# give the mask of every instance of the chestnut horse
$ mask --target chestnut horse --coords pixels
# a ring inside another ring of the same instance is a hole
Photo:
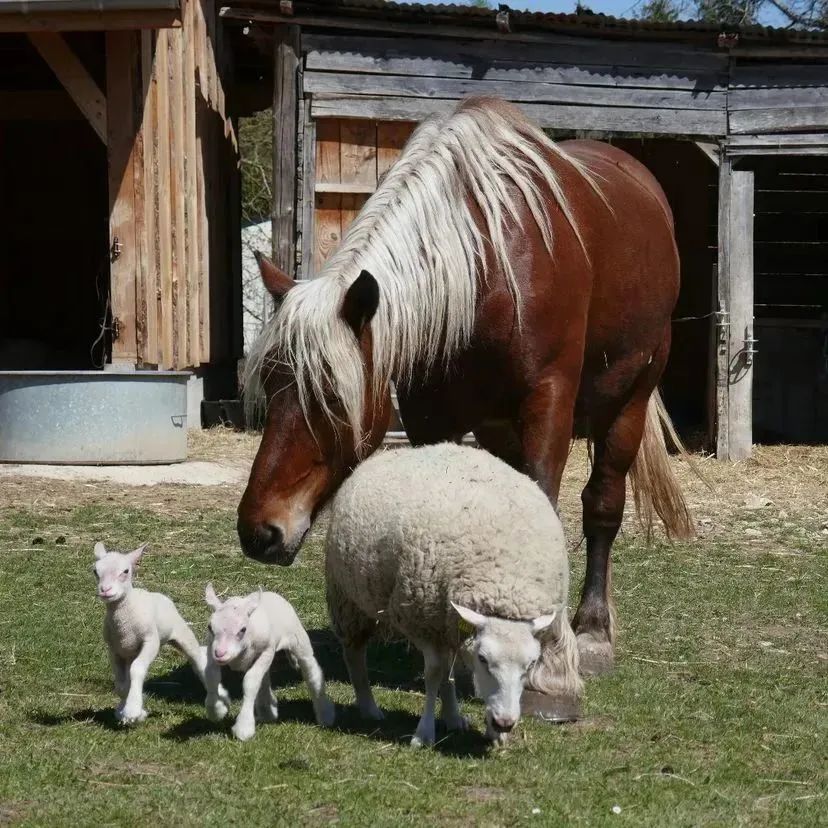
[[[238,513],[238,532],[245,555],[266,563],[291,564],[315,516],[354,466],[381,444],[391,412],[389,381],[396,382],[402,422],[413,445],[459,439],[471,430],[481,446],[533,477],[556,506],[577,412],[585,416],[594,448],[591,475],[582,495],[587,564],[581,601],[573,620],[586,670],[596,672],[613,664],[614,615],[610,598],[610,550],[622,520],[629,471],[639,511],[651,517],[654,508],[673,537],[691,534],[690,517],[667,460],[661,421],[668,422],[655,390],[669,353],[671,315],[679,290],[679,265],[670,210],[656,179],[634,159],[612,146],[590,141],[552,142],[511,105],[496,99],[471,98],[450,113],[421,124],[316,279],[298,284],[261,257],[262,277],[278,308],[248,357],[245,385],[246,400],[267,400],[264,433]]]

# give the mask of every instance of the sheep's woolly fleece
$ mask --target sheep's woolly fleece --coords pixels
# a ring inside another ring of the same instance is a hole
[[[326,564],[329,588],[359,599],[360,610],[371,618],[384,611],[389,622],[403,632],[412,625],[407,607],[417,607],[416,632],[457,645],[457,617],[450,609],[450,600],[484,614],[514,620],[528,620],[566,607],[568,592],[568,560],[561,522],[538,484],[482,450],[449,444],[385,451],[362,463],[340,489],[333,502],[328,535]]]

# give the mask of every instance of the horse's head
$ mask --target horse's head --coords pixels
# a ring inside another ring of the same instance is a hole
[[[267,346],[267,352],[259,355],[257,380],[267,404],[263,435],[238,512],[238,532],[244,554],[261,562],[291,565],[315,516],[357,462],[380,445],[390,420],[390,389],[373,387],[371,322],[379,302],[378,282],[364,270],[337,301],[331,315],[339,314],[334,320],[302,319],[301,325],[324,324],[333,338],[341,339],[327,356],[307,347],[313,336],[296,345],[296,340],[277,336]],[[258,257],[263,282],[278,304],[274,325],[290,325],[289,313],[298,309],[280,306],[289,303],[288,292],[303,289],[264,257]],[[352,380],[343,399],[337,386],[343,373]],[[329,363],[341,361],[338,369]],[[322,331],[322,343],[329,339]]]

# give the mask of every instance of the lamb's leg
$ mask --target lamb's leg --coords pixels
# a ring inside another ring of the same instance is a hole
[[[127,725],[141,722],[146,719],[147,713],[143,706],[143,686],[149,667],[156,657],[160,648],[159,636],[155,635],[144,641],[142,648],[129,667],[129,689],[119,717],[121,723]]]
[[[276,722],[278,719],[278,710],[277,701],[272,692],[269,670],[264,676],[262,680],[256,700],[255,709],[255,718],[261,722]]]
[[[421,648],[423,652],[425,665],[424,673],[425,683],[425,703],[423,713],[411,742],[411,747],[420,747],[426,745],[433,745],[435,740],[435,714],[438,695],[448,672],[448,660],[446,654],[428,645]]]
[[[377,705],[373,695],[367,668],[367,641],[357,645],[343,644],[343,655],[355,694],[357,705],[362,717],[379,721],[384,719],[384,715]]]
[[[314,655],[310,641],[305,633],[294,650],[293,655],[306,683],[311,696],[317,723],[324,727],[332,726],[335,719],[335,707],[326,694],[324,675]]]
[[[129,674],[127,661],[110,649],[109,656],[113,674],[114,686],[115,691],[120,700],[115,712],[117,718],[120,718],[128,694],[129,686]]]
[[[271,666],[275,653],[275,648],[268,647],[256,660],[244,675],[243,684],[243,700],[239,714],[232,728],[233,735],[242,742],[251,739],[255,732],[255,704],[264,678]]]
[[[461,714],[456,694],[456,686],[451,673],[451,668],[446,673],[440,688],[441,706],[441,710],[442,718],[448,730],[454,730],[465,731],[469,729],[469,722],[467,718]]]
[[[207,692],[205,703],[206,713],[210,720],[216,722],[221,721],[227,715],[229,707],[229,696],[221,685],[221,668],[213,659],[208,648],[207,659],[204,674],[205,687]]]
[[[178,621],[169,642],[187,658],[195,674],[209,694],[210,690],[206,676],[208,657],[206,647],[200,645],[192,630],[182,617]],[[230,702],[229,695],[220,682],[220,668],[218,686],[214,688],[214,694],[225,706],[229,706]]]

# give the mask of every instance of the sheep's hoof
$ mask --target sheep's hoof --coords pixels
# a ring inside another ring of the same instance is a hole
[[[550,723],[565,723],[577,721],[581,717],[580,702],[577,697],[567,694],[545,694],[532,690],[524,689],[521,701],[522,716],[532,716]]]
[[[255,723],[241,722],[241,723],[237,720],[231,730],[234,737],[240,741],[247,741],[253,738],[255,731]]]
[[[219,722],[224,719],[229,711],[228,707],[224,700],[220,698],[213,698],[207,700],[205,707],[206,713],[209,719],[214,722]]]
[[[332,727],[335,721],[336,715],[335,705],[330,700],[326,699],[321,702],[317,717],[318,724],[324,727]]]
[[[428,746],[432,746],[435,742],[435,730],[433,721],[430,726],[418,726],[417,730],[411,740],[410,744],[412,748],[419,748]]]
[[[580,673],[584,676],[597,676],[611,672],[614,668],[614,654],[612,644],[608,641],[601,641],[590,633],[581,633],[577,635],[580,664]]]
[[[129,726],[141,723],[146,720],[148,714],[146,710],[140,708],[137,710],[125,707],[116,712],[116,717],[120,724],[124,726]]]

